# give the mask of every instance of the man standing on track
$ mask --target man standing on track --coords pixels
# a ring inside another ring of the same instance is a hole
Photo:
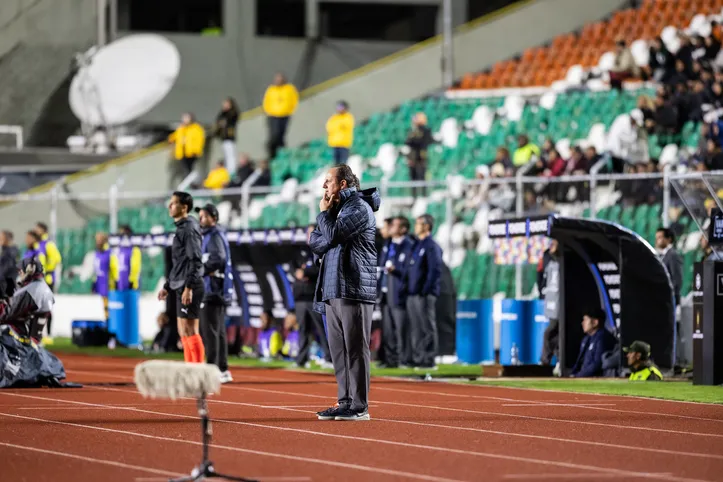
[[[405,275],[405,286],[407,297],[407,308],[410,321],[410,342],[412,346],[412,355],[415,368],[422,369],[436,369],[435,358],[438,351],[438,336],[436,320],[436,303],[441,291],[441,280],[443,260],[441,247],[431,238],[435,219],[430,215],[425,214],[416,218],[415,227],[415,233],[418,239],[412,250],[411,256]]]
[[[169,206],[169,215],[174,219],[176,230],[172,246],[172,265],[169,277],[158,295],[158,300],[166,300],[169,290],[175,291],[177,302],[177,323],[184,350],[184,360],[188,362],[203,363],[205,359],[205,351],[202,339],[199,333],[199,317],[202,300],[204,295],[202,253],[201,255],[202,237],[199,222],[188,214],[193,208],[193,198],[189,193],[177,191],[173,193]]]
[[[200,216],[200,224],[203,232],[202,249],[202,258],[204,269],[204,286],[205,292],[201,309],[201,321],[200,326],[207,356],[207,363],[217,365],[221,373],[221,383],[228,383],[232,381],[232,374],[228,371],[225,314],[226,308],[232,299],[233,291],[233,279],[230,250],[225,233],[217,224],[219,215],[215,206],[209,203],[201,208],[195,208]]]
[[[45,223],[41,222],[36,223],[35,231],[39,237],[38,250],[42,254],[41,261],[45,275],[45,279],[52,293],[54,292],[56,281],[56,270],[62,262],[62,257],[54,241],[50,240],[49,236],[48,227]],[[52,313],[48,313],[46,326],[47,330],[47,337],[43,337],[43,344],[52,344],[51,325],[52,327]]]
[[[338,404],[316,414],[320,420],[369,420],[368,401],[370,378],[370,337],[373,307],[376,300],[377,283],[376,276],[377,254],[375,241],[376,223],[373,212],[378,210],[381,201],[376,188],[360,191],[359,180],[347,165],[341,164],[329,169],[323,186],[324,193],[320,202],[320,213],[317,217],[317,226],[310,235],[309,244],[313,253],[322,259],[315,297],[319,310],[326,313],[329,346],[338,386]]]

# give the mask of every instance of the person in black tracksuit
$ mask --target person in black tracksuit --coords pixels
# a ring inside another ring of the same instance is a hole
[[[228,369],[228,350],[225,323],[225,310],[232,300],[233,292],[233,277],[229,245],[224,232],[217,224],[219,215],[215,206],[209,203],[201,208],[196,208],[196,212],[200,214],[200,222],[203,234],[202,247],[202,259],[204,267],[204,286],[205,292],[201,309],[200,327],[207,358],[207,363],[217,365],[221,373],[221,383],[228,383],[232,381],[232,377]]]
[[[299,348],[296,363],[299,367],[304,367],[309,360],[311,343],[314,338],[318,338],[326,362],[331,363],[331,359],[326,332],[321,314],[313,310],[315,289],[319,273],[319,266],[314,262],[312,253],[304,248],[301,252],[296,264],[296,269],[294,273],[295,281],[293,285],[293,291],[296,317],[299,328]],[[308,229],[309,233],[315,229],[317,225],[311,224]]]
[[[200,309],[204,294],[203,275],[203,266],[201,250],[202,238],[199,221],[188,215],[193,208],[193,198],[189,193],[177,191],[173,193],[169,206],[169,215],[174,219],[176,230],[172,245],[172,267],[168,278],[158,295],[158,300],[165,300],[168,296],[170,289],[176,292],[176,306],[178,329],[184,349],[184,360],[188,362],[201,363],[205,360],[205,351],[199,331],[199,323]]]

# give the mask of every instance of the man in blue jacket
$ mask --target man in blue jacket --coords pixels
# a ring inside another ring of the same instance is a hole
[[[380,279],[380,287],[383,313],[382,322],[382,342],[386,361],[383,366],[390,368],[397,368],[403,360],[404,346],[403,331],[407,322],[406,301],[403,290],[403,279],[412,249],[412,243],[407,235],[409,230],[409,222],[406,217],[400,216],[392,219],[389,230],[390,238],[382,265],[382,271]]]
[[[571,373],[571,377],[592,377],[601,376],[603,372],[603,354],[613,349],[616,344],[616,339],[612,333],[606,329],[605,325],[606,315],[605,311],[600,308],[592,308],[584,314],[582,324],[582,328],[585,334],[580,346],[580,352]]]
[[[406,304],[410,323],[410,337],[414,367],[422,369],[432,369],[436,368],[435,359],[438,349],[438,336],[436,322],[436,302],[441,290],[442,258],[442,251],[439,245],[431,237],[435,219],[430,215],[426,214],[417,218],[415,224],[415,233],[418,239],[413,249],[406,272],[405,283],[407,298]]]
[[[200,226],[203,234],[201,247],[203,268],[204,293],[200,316],[200,328],[205,350],[207,363],[217,365],[221,373],[221,383],[228,383],[232,381],[232,377],[228,369],[227,352],[228,353],[225,318],[226,307],[231,303],[233,295],[233,277],[230,250],[225,233],[217,224],[219,215],[216,207],[209,203],[202,207],[194,209],[199,215]]]
[[[377,251],[375,242],[376,224],[373,212],[379,210],[380,198],[376,188],[360,191],[359,180],[347,165],[342,164],[329,169],[323,186],[324,193],[320,202],[320,213],[316,218],[317,226],[308,238],[311,251],[322,260],[315,294],[315,309],[326,314],[329,347],[338,387],[338,405],[317,413],[319,420],[369,420],[368,403],[370,376],[370,337],[373,307],[377,296]]]

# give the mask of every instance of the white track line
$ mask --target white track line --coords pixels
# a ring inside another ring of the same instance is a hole
[[[326,459],[320,459],[283,454],[275,452],[268,452],[216,444],[209,444],[210,448],[246,453],[254,455],[265,456],[301,462],[312,463],[381,474],[400,477],[438,482],[462,482],[462,481],[400,471],[334,461]],[[71,422],[66,422],[4,413],[0,413],[0,416],[73,427],[139,437],[154,440],[182,443],[199,446],[203,443],[186,440],[108,428]],[[179,417],[196,419],[198,417],[180,416]],[[175,416],[177,415],[159,413],[168,416]]]
[[[578,445],[588,445],[618,449],[629,451],[631,446],[607,443],[530,434],[525,434],[506,431],[499,431],[469,427],[464,427],[421,422],[406,421],[375,417],[374,420],[388,422],[430,427],[486,433],[497,435],[541,440],[559,442],[572,443]],[[723,455],[709,454],[703,454],[696,452],[684,452],[676,450],[658,449],[647,447],[642,447],[635,450],[677,456],[705,458],[717,460],[723,460]],[[276,409],[309,414],[316,413],[313,411],[299,410],[292,406],[257,404],[255,403],[221,400],[216,399],[211,402],[227,405],[234,405],[251,407],[255,408]],[[104,388],[104,390],[135,394],[135,391],[113,388]],[[309,407],[318,408],[319,405],[299,405],[300,408]]]
[[[719,438],[723,438],[722,434],[714,434],[680,431],[647,427],[603,423],[544,417],[496,412],[463,409],[430,405],[415,404],[415,407],[458,412],[500,416],[566,423],[575,423],[587,425],[625,429],[650,431],[683,435],[700,436]],[[433,394],[452,397],[498,399],[502,401],[519,402],[519,399],[510,399],[498,397],[480,396],[461,394],[451,394],[439,392],[425,392],[414,390],[395,389],[384,387],[374,387],[374,390],[384,390],[414,393],[418,395]],[[325,399],[331,401],[333,397],[294,392],[238,386],[225,386],[224,389],[251,391]],[[591,410],[600,410],[627,413],[633,413],[684,418],[691,418],[699,420],[723,421],[715,419],[705,419],[697,417],[690,417],[681,415],[609,409],[598,407],[590,407]],[[408,406],[407,403],[376,401],[375,404]],[[132,379],[132,376],[116,375],[107,375],[115,378]],[[108,387],[95,387],[106,389]],[[575,407],[580,405],[569,405]]]
[[[502,477],[505,479],[520,479],[524,480],[543,479],[573,479],[577,480],[582,479],[597,478],[615,478],[615,475],[604,475],[584,473],[580,473],[578,474],[508,474]],[[649,473],[649,477],[662,477],[670,475],[670,473]]]
[[[547,403],[551,401],[523,400],[512,398],[479,395],[438,392],[394,388],[375,385],[374,390],[398,392],[402,393],[439,395],[444,397],[457,398],[483,399],[485,400],[535,404]],[[466,386],[478,388],[495,388],[540,391],[573,395],[602,397],[598,400],[622,397],[628,400],[636,400],[653,402],[660,401],[679,403],[691,403],[697,405],[722,407],[719,405],[695,402],[684,402],[633,396],[600,394],[577,392],[567,392],[556,390],[532,389],[513,387],[503,387],[476,385],[466,385],[445,383],[449,386]],[[591,407],[591,409],[624,413],[631,413],[643,415],[650,415],[723,423],[723,416],[719,419],[667,413]],[[247,375],[242,373],[238,375],[251,379],[281,383],[291,381],[291,379],[275,378]],[[586,402],[572,403],[563,400],[558,406],[578,407]],[[298,372],[286,372],[290,373],[299,373],[313,375],[312,373]],[[416,382],[409,381],[405,383],[412,384]],[[446,382],[431,382],[439,384]]]
[[[541,402],[539,403],[517,403],[501,404],[501,406],[506,407],[530,407],[553,406],[563,406],[567,407],[571,405],[567,404],[553,403],[545,403]],[[615,404],[591,403],[587,404],[575,404],[574,407],[588,408],[592,408],[602,406],[615,406]]]
[[[72,454],[67,452],[43,449],[4,442],[0,442],[0,446],[40,453],[79,460],[85,462],[89,462],[116,467],[117,468],[127,469],[161,475],[176,477],[184,475],[178,473],[146,467],[126,464],[110,460],[96,458]]]
[[[220,419],[215,419],[215,423],[223,423],[299,433],[324,437],[346,439],[344,440],[369,442],[376,445],[382,444],[463,455],[474,456],[503,460],[590,471],[591,470],[603,473],[625,476],[634,475],[635,477],[650,478],[646,473],[581,464],[524,457],[463,450],[444,447],[416,444],[355,436],[350,436],[300,429]],[[121,410],[195,420],[197,417],[169,413],[119,407]],[[24,397],[54,401],[65,401],[66,403],[93,406],[97,406],[102,404],[55,399],[10,393],[0,393],[0,395],[20,396]],[[693,479],[669,476],[665,480],[684,482],[701,482],[701,479]],[[212,402],[223,403],[219,400],[212,400]],[[293,411],[300,411],[295,409],[285,409]],[[112,391],[125,391],[114,389]]]
[[[463,409],[430,405],[423,405],[415,403],[414,408],[425,408],[437,410],[500,416],[514,418],[518,418],[565,423],[599,426],[610,428],[617,428],[631,430],[641,430],[657,432],[678,434],[679,435],[723,438],[722,434],[701,433],[680,431],[628,425],[622,425],[554,418],[496,412],[483,411]],[[302,393],[298,392],[292,392],[236,386],[231,386],[226,388],[239,390],[281,394],[310,397],[329,400],[333,400],[334,397]],[[375,403],[379,405],[392,405],[409,407],[409,403],[388,402],[375,400]]]
[[[460,394],[415,390],[410,390],[382,387],[374,387],[374,390],[396,391],[400,392],[420,394],[430,394],[443,396],[463,398],[495,400],[520,403],[524,402],[538,405],[548,403],[545,401],[523,400],[499,397],[486,396],[480,395]],[[623,409],[615,409],[591,407],[591,409],[596,410],[647,415],[654,415],[664,417],[668,417],[681,418],[685,419],[723,423],[723,417],[720,419],[665,413],[644,411],[638,411]],[[580,406],[579,404],[561,403],[557,403],[558,406],[576,407]],[[658,400],[656,399],[644,399],[647,400]],[[611,395],[610,397],[617,397]]]

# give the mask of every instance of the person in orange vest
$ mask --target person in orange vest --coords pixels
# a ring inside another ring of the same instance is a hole
[[[285,146],[285,138],[290,118],[295,112],[298,105],[299,95],[295,86],[288,82],[283,74],[276,73],[273,83],[266,90],[263,100],[263,108],[264,112],[267,116],[268,128],[268,140],[267,144],[268,154],[268,159],[271,160],[275,157],[278,149]]]
[[[336,108],[336,113],[329,118],[326,124],[326,128],[328,136],[328,146],[332,148],[334,161],[336,165],[345,164],[349,156],[349,153],[353,143],[354,117],[349,111],[349,107],[347,101],[338,101]]]

